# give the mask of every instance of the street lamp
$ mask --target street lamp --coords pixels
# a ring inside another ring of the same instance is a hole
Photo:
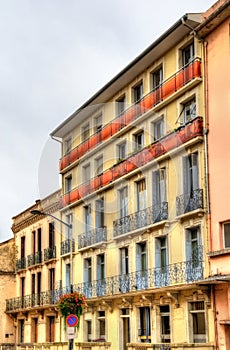
[[[70,274],[70,288],[71,294],[73,291],[73,239],[72,224],[64,221],[49,213],[43,212],[39,210],[31,210],[30,213],[34,215],[50,216],[51,217],[57,221],[58,221],[66,226],[70,229],[70,262],[71,260],[70,269],[71,269]],[[73,339],[69,339],[68,348],[68,350],[73,350]]]

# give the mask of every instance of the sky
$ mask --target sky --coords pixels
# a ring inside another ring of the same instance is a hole
[[[1,195],[0,216],[0,243],[13,237],[11,229],[13,217],[34,204],[37,199],[43,198],[60,188],[60,178],[58,174],[58,161],[60,157],[60,144],[49,137],[50,133],[121,70],[186,13],[203,12],[216,2],[212,0],[141,0],[118,0],[114,1],[102,0],[85,1],[73,0],[0,0],[0,165],[0,191]]]

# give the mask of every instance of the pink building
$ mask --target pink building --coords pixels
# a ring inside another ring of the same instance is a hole
[[[230,191],[230,137],[229,133],[230,129],[230,1],[218,0],[204,15],[204,20],[201,25],[197,28],[197,35],[204,40],[204,51],[206,71],[206,119],[207,151],[208,157],[206,161],[208,165],[207,182],[209,190],[209,238],[210,280],[212,295],[214,315],[216,339],[216,349],[226,350],[230,349],[230,207],[229,203]]]

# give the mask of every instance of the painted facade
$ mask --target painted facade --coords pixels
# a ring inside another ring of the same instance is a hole
[[[76,246],[73,269],[73,289],[85,293],[88,305],[76,342],[80,349],[93,348],[94,341],[103,341],[106,348],[124,350],[160,347],[182,348],[186,343],[186,348],[213,349],[214,339],[214,328],[209,286],[202,283],[209,274],[207,260],[208,248],[205,175],[205,146],[203,128],[205,124],[203,44],[190,31],[201,22],[201,15],[186,15],[173,26],[118,75],[57,128],[51,135],[62,140],[63,146],[60,168],[62,183],[61,213],[63,221],[71,215]]]

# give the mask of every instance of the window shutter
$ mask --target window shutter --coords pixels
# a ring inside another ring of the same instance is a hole
[[[163,168],[164,169],[160,169],[160,177],[159,175],[160,179],[160,203],[161,203],[165,201],[166,201],[166,190],[165,173],[165,169]]]
[[[189,159],[186,155],[186,157],[183,157],[183,186],[184,194],[188,194],[190,193],[191,185],[191,179],[189,169]]]
[[[126,251],[123,247],[120,252],[121,254],[121,274],[126,274]]]
[[[193,186],[192,190],[195,190],[199,188],[198,179],[198,155],[197,153],[193,153],[191,156],[192,174],[192,182]]]
[[[161,244],[160,240],[156,238],[155,241],[155,264],[156,268],[162,267],[161,266]]]
[[[141,271],[141,246],[138,244],[136,244],[136,271]]]
[[[192,251],[191,236],[191,231],[187,231],[186,234],[186,261],[191,261],[192,259]]]

